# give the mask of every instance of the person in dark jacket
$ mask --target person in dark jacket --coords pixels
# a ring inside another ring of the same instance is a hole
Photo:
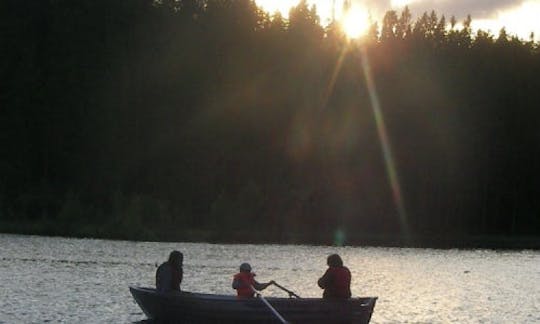
[[[341,257],[337,254],[328,255],[327,262],[328,268],[323,276],[317,281],[320,288],[324,289],[323,298],[342,298],[346,299],[351,297],[350,285],[351,279],[351,274],[348,268],[344,266]]]
[[[156,275],[156,287],[157,291],[162,292],[181,291],[180,287],[183,277],[183,254],[180,252],[175,250],[170,253],[168,260],[162,264],[157,268]]]
[[[258,291],[266,289],[270,285],[274,283],[273,280],[267,283],[261,283],[257,282],[254,278],[256,274],[251,272],[251,267],[249,263],[242,263],[240,266],[240,272],[234,276],[232,284],[232,288],[237,290],[237,296],[240,298],[250,298],[254,297],[255,293],[254,289]]]

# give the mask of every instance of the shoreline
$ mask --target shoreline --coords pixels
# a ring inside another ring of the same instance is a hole
[[[119,231],[113,233],[94,226],[84,226],[75,230],[56,224],[45,224],[31,223],[27,224],[0,222],[0,233],[4,234],[45,236],[56,237],[138,241],[155,242],[181,242],[223,244],[272,244],[295,245],[333,246],[372,247],[405,248],[448,249],[479,249],[502,250],[540,250],[540,237],[531,235],[506,236],[500,235],[447,235],[443,236],[431,235],[418,235],[407,238],[398,235],[372,234],[364,234],[350,235],[340,243],[335,243],[332,233],[295,233],[291,232],[283,233],[257,233],[250,231],[220,232],[210,230],[186,229],[176,231],[168,230],[158,234],[154,231],[140,232],[140,231],[128,233]]]

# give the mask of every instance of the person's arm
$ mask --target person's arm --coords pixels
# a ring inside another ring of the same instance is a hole
[[[332,279],[330,275],[329,269],[327,269],[325,273],[318,281],[318,286],[323,289],[325,289],[330,284]]]
[[[269,286],[275,283],[274,282],[272,279],[270,282],[266,283],[260,283],[256,281],[254,281],[254,283],[253,287],[258,291],[266,289]]]
[[[171,267],[171,285],[172,285],[171,289],[175,291],[181,291],[181,289],[180,285],[182,281],[183,275],[183,271],[181,267],[175,269]]]
[[[162,273],[161,275],[162,269],[161,265],[160,267],[157,268],[155,276],[156,288],[159,291],[163,290]]]
[[[158,291],[165,292],[176,289],[174,287],[174,275],[171,268],[170,267],[166,262],[159,267],[158,268],[156,272],[156,287]]]
[[[238,289],[242,287],[242,283],[239,278],[234,278],[232,284],[232,288],[234,289]]]

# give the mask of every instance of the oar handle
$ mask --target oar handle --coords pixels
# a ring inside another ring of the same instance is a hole
[[[250,286],[252,290],[255,294],[270,310],[280,321],[281,323],[285,324],[289,324],[289,322],[284,319],[281,315],[259,292],[258,293],[255,289],[251,284]]]
[[[293,296],[297,298],[302,298],[296,294],[295,293],[280,285],[274,281],[273,284],[277,287],[283,290],[289,294],[291,296]]]

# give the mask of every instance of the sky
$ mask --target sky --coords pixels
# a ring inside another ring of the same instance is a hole
[[[379,22],[386,11],[393,9],[399,12],[406,6],[411,10],[414,22],[423,12],[434,10],[439,16],[444,14],[449,22],[451,16],[455,16],[458,21],[463,21],[469,13],[473,21],[473,31],[480,28],[497,36],[501,28],[505,27],[508,33],[529,41],[531,32],[534,32],[536,41],[540,41],[540,0],[351,0],[353,8],[364,13],[362,17],[371,17]],[[323,25],[329,22],[332,16],[332,2],[336,2],[336,18],[340,17],[343,0],[308,0],[308,4],[316,4]],[[271,12],[279,11],[286,17],[290,7],[297,4],[299,0],[256,0],[258,5]]]

